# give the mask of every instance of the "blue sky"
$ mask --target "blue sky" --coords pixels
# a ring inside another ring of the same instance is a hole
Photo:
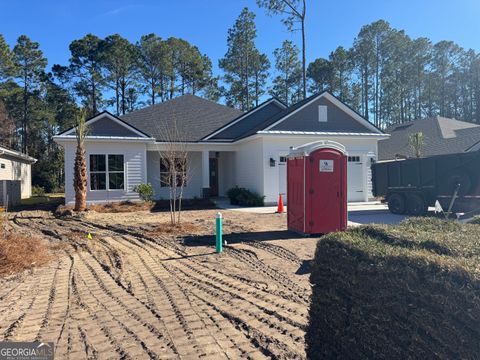
[[[66,64],[69,57],[68,45],[73,40],[81,37],[90,32],[102,37],[116,32],[134,42],[143,34],[153,32],[165,38],[170,36],[181,37],[196,45],[211,58],[216,70],[218,61],[225,53],[227,30],[233,23],[243,7],[247,6],[257,14],[258,41],[256,46],[271,57],[272,52],[285,39],[299,40],[299,34],[289,34],[276,17],[266,16],[264,10],[256,7],[255,0],[104,0],[84,0],[80,1],[66,0],[0,0],[0,31],[11,46],[19,35],[24,34],[41,43],[41,48],[49,60],[49,66],[57,63]],[[386,19],[394,28],[403,29],[412,37],[425,36],[434,41],[453,40],[463,47],[480,51],[480,0],[346,0],[340,1],[308,0],[307,29],[307,57],[309,61],[321,56],[325,57],[339,45],[350,46],[361,26],[379,19]]]

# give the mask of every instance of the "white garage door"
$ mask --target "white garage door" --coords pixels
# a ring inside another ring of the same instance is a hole
[[[348,156],[347,171],[347,184],[348,201],[351,202],[360,201],[364,201],[364,186],[365,176],[363,170],[363,164],[360,156]]]

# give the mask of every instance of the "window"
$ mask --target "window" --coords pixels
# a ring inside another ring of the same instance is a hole
[[[108,190],[124,190],[124,155],[114,155],[92,154],[90,157],[90,190],[107,190],[107,183],[108,185]],[[107,169],[107,164],[108,166],[108,172]]]
[[[108,155],[108,168],[109,190],[124,190],[124,155]]]
[[[106,168],[105,155],[90,155],[90,190],[106,190]]]
[[[285,156],[280,156],[279,158],[279,162],[282,163],[286,163],[287,161],[287,157]]]
[[[0,163],[0,169],[5,169],[6,167],[5,163]]]
[[[360,162],[360,156],[348,156],[348,162]]]
[[[328,113],[327,109],[329,108],[325,105],[319,105],[318,108],[318,121],[321,122],[327,122]]]
[[[170,187],[173,183],[173,179],[176,178],[176,186],[182,186],[182,180],[183,182],[183,186],[186,186],[187,168],[186,160],[184,159],[177,158],[173,161],[175,162],[175,166],[170,166],[170,159],[160,159],[160,177],[161,187]]]

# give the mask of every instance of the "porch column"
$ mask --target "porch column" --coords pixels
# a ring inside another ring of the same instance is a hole
[[[210,195],[210,179],[209,158],[209,151],[207,150],[203,150],[202,153],[202,194],[203,198],[208,198]]]

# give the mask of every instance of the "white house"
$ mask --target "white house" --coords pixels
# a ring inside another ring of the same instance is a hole
[[[323,139],[333,140],[344,145],[348,153],[348,201],[367,201],[371,195],[370,164],[377,158],[377,142],[389,137],[328,92],[322,92],[289,107],[273,98],[245,113],[192,95],[186,95],[118,117],[105,111],[88,120],[89,131],[86,141],[88,176],[88,203],[128,200],[137,200],[139,195],[132,191],[135,185],[148,182],[154,186],[157,198],[168,198],[168,188],[161,185],[162,168],[159,154],[172,145],[172,133],[174,129],[180,144],[188,150],[188,171],[185,198],[225,196],[227,190],[237,185],[254,191],[265,196],[265,203],[276,203],[279,193],[286,194],[286,156],[292,147]],[[76,148],[75,129],[70,129],[54,137],[55,141],[65,149],[65,195],[67,203],[74,203],[73,178],[74,157]]]
[[[10,201],[17,202],[14,198],[30,198],[32,193],[31,178],[31,165],[35,163],[37,160],[23,153],[0,146],[0,184],[2,188],[0,190],[0,203],[5,203],[4,197],[8,194],[10,198]],[[15,194],[7,192],[7,181],[20,181],[20,194]]]

